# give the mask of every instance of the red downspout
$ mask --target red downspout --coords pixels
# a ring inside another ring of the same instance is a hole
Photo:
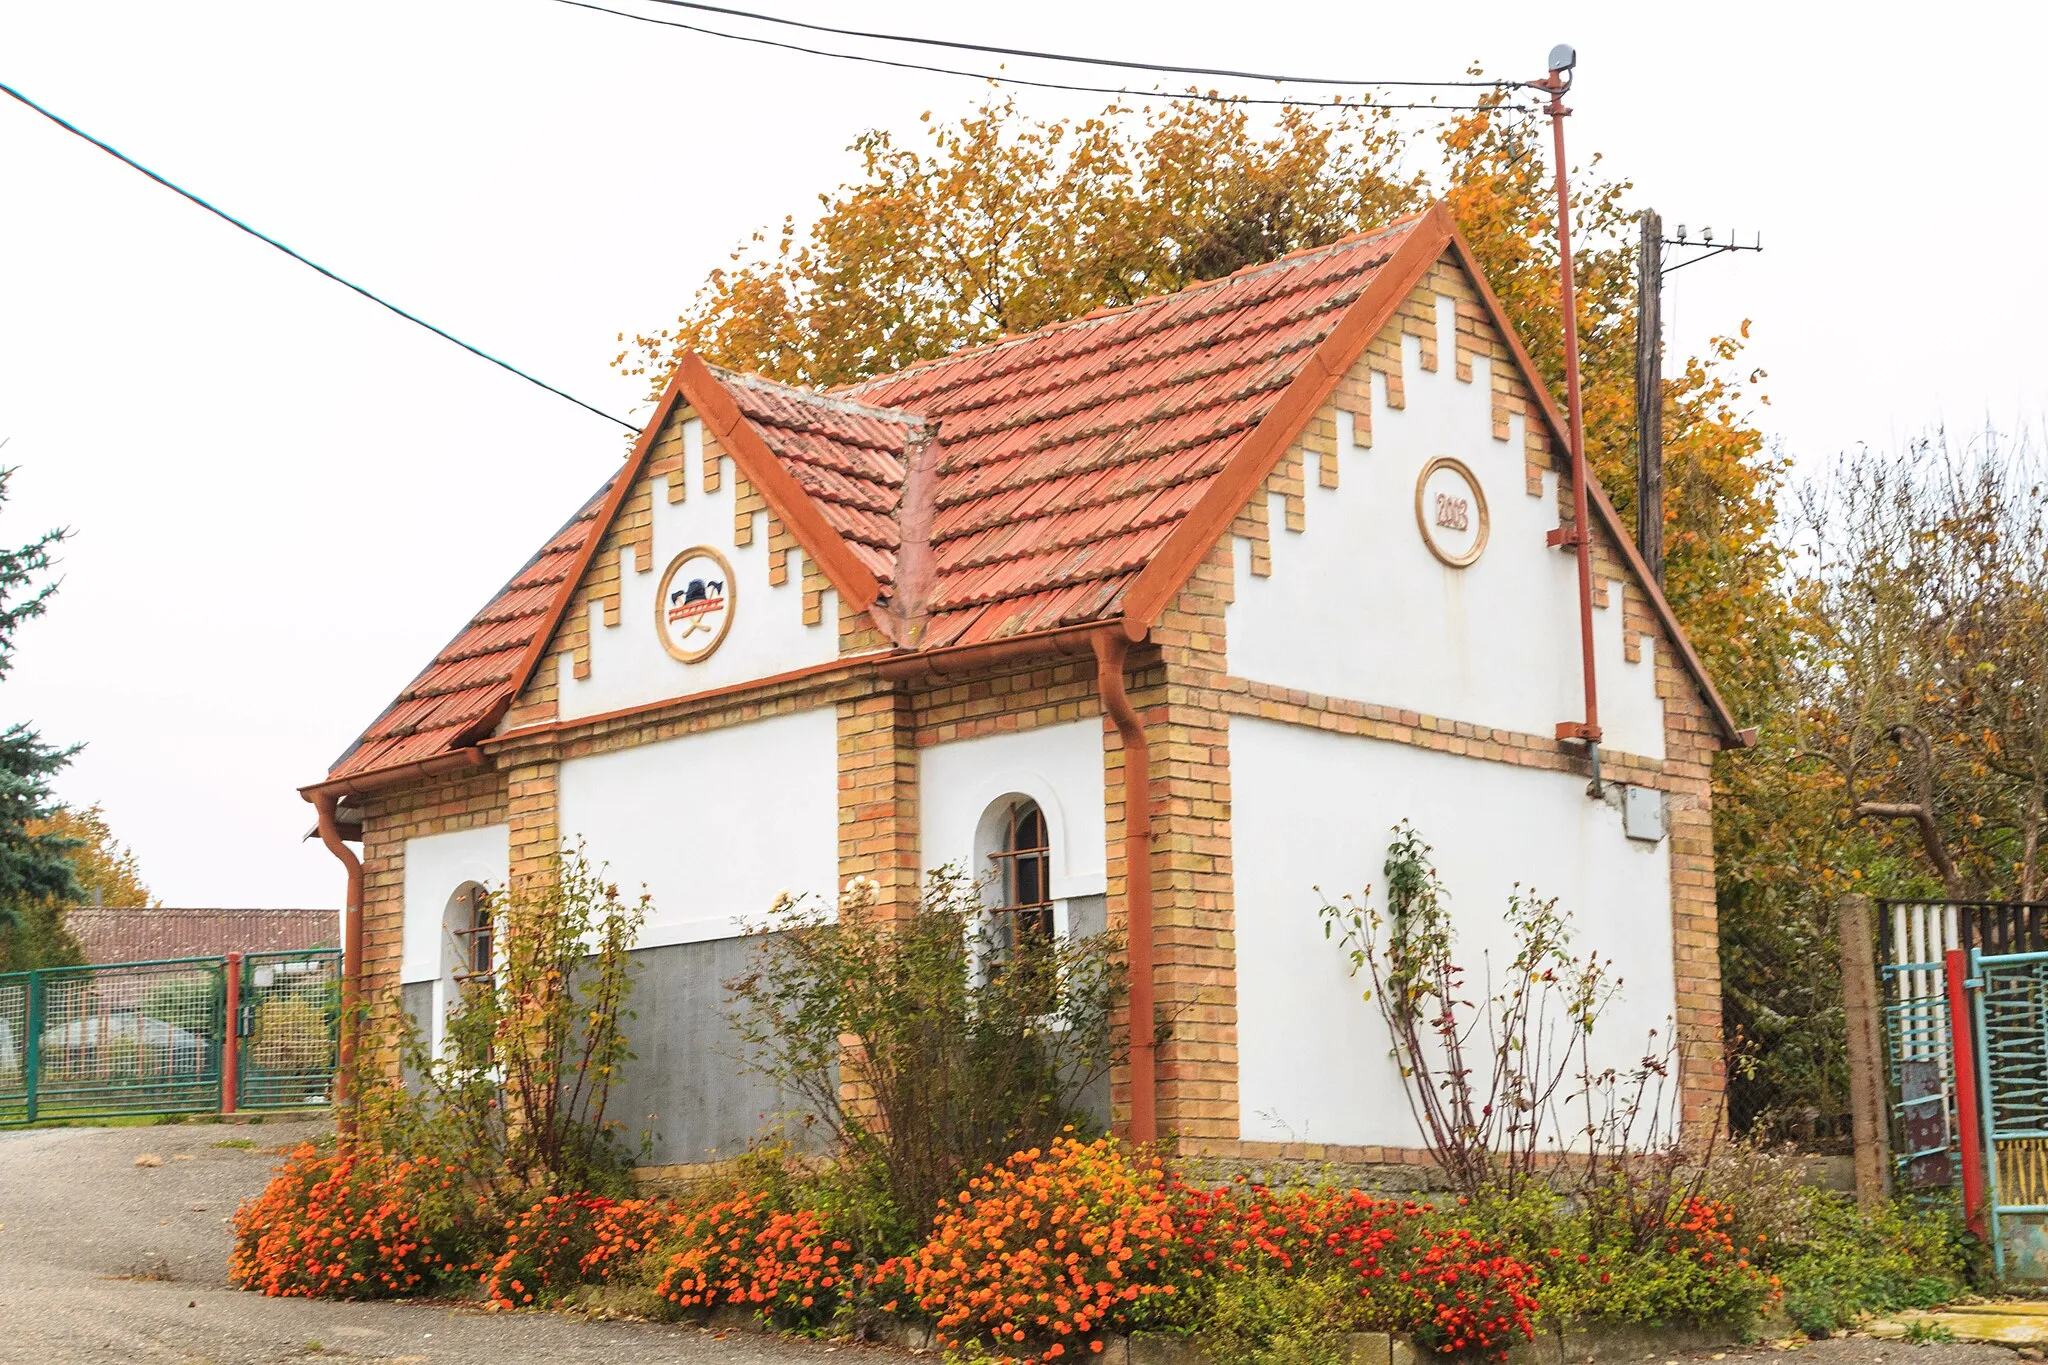
[[[1547,110],[1553,126],[1564,356],[1566,375],[1568,430],[1574,497],[1574,528],[1568,533],[1551,533],[1550,544],[1572,546],[1575,552],[1579,593],[1585,721],[1558,724],[1557,738],[1584,741],[1593,764],[1594,785],[1599,783],[1598,744],[1601,737],[1596,683],[1590,543],[1589,476],[1585,455],[1576,309],[1574,260],[1572,252],[1563,118],[1570,113],[1561,100],[1570,83],[1566,69],[1552,69],[1545,81],[1534,83],[1551,94]]]
[[[318,792],[310,797],[317,811],[319,834],[325,846],[344,865],[347,881],[344,919],[340,1051],[335,1091],[338,1131],[343,1138],[353,1138],[355,1123],[349,1106],[353,1098],[354,1065],[359,1027],[363,941],[362,909],[363,879],[361,859],[343,842],[336,818],[337,796],[331,792]]]
[[[1098,666],[1097,681],[1104,708],[1123,739],[1126,846],[1126,912],[1129,962],[1128,1009],[1131,1092],[1130,1140],[1142,1144],[1157,1140],[1156,1099],[1156,1028],[1154,1007],[1149,747],[1142,724],[1124,689],[1124,669],[1128,643],[1121,629],[1110,629],[1091,636]]]
[[[1949,949],[1945,955],[1945,970],[1957,1112],[1956,1118],[1966,1223],[1980,1239],[1985,1239],[1984,1160],[1982,1150],[1982,1116],[1979,1107],[1978,1076],[1974,1051],[1974,1020],[1965,983],[1967,971],[1963,949]]]

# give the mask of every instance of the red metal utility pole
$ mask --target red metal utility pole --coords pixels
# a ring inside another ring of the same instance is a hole
[[[1585,720],[1558,723],[1556,738],[1584,742],[1592,767],[1592,793],[1598,796],[1600,785],[1598,745],[1601,737],[1595,668],[1590,550],[1589,473],[1585,456],[1575,294],[1575,278],[1571,239],[1564,128],[1563,120],[1572,112],[1562,104],[1577,57],[1570,45],[1560,45],[1551,51],[1547,78],[1531,84],[1549,94],[1547,109],[1553,128],[1563,334],[1570,455],[1574,502],[1574,524],[1570,530],[1550,533],[1549,544],[1574,549],[1577,567]]]
[[[1974,1046],[1974,1015],[1968,995],[1966,955],[1961,948],[1947,950],[1944,961],[1956,1102],[1956,1121],[1966,1223],[1982,1240],[1987,1237],[1985,1223],[1983,1130]]]

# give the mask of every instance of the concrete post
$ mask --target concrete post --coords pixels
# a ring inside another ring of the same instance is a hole
[[[1873,909],[1870,897],[1851,893],[1838,901],[1840,953],[1857,1199],[1866,1208],[1886,1200],[1890,1192],[1889,1114],[1886,1051],[1877,968]]]

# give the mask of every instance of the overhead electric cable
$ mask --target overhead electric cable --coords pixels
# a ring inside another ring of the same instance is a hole
[[[1425,88],[1508,88],[1525,86],[1527,82],[1498,80],[1375,80],[1295,76],[1228,69],[1199,67],[1030,50],[911,35],[837,27],[708,3],[703,0],[649,0],[657,4],[841,36],[1055,62],[1173,74],[1330,86],[1416,87]]]
[[[1443,112],[1531,112],[1524,106],[1502,103],[1483,105],[1449,105],[1432,102],[1387,103],[1370,100],[1319,100],[1231,95],[1212,92],[1134,91],[1128,88],[1045,81],[1006,74],[995,74],[898,60],[815,47],[702,26],[608,7],[588,0],[554,0],[560,4],[653,25],[679,29],[698,34],[826,58],[1030,88],[1140,98],[1154,98],[1215,103],[1302,108],[1338,108],[1354,110],[1423,110]],[[1506,88],[1519,82],[1483,83],[1489,88]],[[1356,84],[1392,84],[1361,82]]]
[[[0,91],[72,134],[94,146],[167,189],[324,276],[414,324],[544,390],[631,431],[640,431],[639,426],[582,400],[477,347],[338,274],[175,183],[98,138],[90,134],[5,83],[0,83]]]

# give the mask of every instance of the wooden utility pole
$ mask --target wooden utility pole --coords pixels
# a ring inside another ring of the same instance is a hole
[[[1853,893],[1838,900],[1840,965],[1846,1036],[1857,1201],[1866,1209],[1880,1206],[1890,1195],[1888,1064],[1882,1016],[1883,1002],[1877,979],[1875,927],[1871,900]]]
[[[1638,429],[1637,508],[1639,548],[1651,574],[1661,588],[1664,577],[1664,551],[1661,340],[1661,218],[1654,209],[1645,209],[1641,215],[1636,346],[1636,406]]]

